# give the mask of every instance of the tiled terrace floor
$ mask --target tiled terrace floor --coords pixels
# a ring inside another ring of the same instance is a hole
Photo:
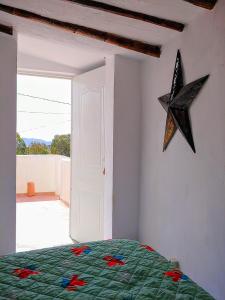
[[[43,201],[38,200],[32,197],[34,201],[30,201],[32,198],[26,199],[29,201],[17,201],[17,251],[24,251],[37,249],[72,243],[72,241],[69,236],[69,208],[62,202],[60,200],[50,199]]]
[[[55,195],[55,193],[36,193],[36,195],[31,197],[29,197],[25,194],[17,194],[16,198],[16,202],[18,203],[25,202],[29,202],[46,201],[52,201],[59,200],[59,196]]]

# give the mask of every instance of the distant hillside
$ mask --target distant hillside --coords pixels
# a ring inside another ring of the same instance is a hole
[[[46,141],[41,139],[31,138],[23,138],[24,142],[25,142],[26,146],[29,146],[33,143],[40,143],[44,144],[48,146],[50,146],[52,142],[50,141]]]

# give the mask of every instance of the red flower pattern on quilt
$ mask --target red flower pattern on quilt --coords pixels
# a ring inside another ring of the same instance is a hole
[[[32,275],[37,275],[41,273],[37,271],[35,271],[35,270],[28,267],[27,268],[23,268],[19,269],[19,268],[14,270],[13,273],[15,275],[21,279],[23,279],[27,278]]]
[[[121,266],[125,265],[125,262],[123,261],[124,257],[121,255],[116,255],[114,256],[106,256],[103,258],[106,262],[107,260],[107,264],[110,268],[111,267],[119,265]]]
[[[63,278],[62,287],[66,288],[69,291],[75,291],[77,288],[77,286],[83,286],[87,284],[87,282],[85,282],[85,281],[78,278],[78,275],[73,275],[71,280],[67,279],[68,278]]]
[[[87,254],[88,254],[92,251],[90,247],[88,246],[82,246],[80,247],[76,247],[71,249],[71,252],[75,254],[77,256],[78,256],[84,253]]]
[[[174,282],[177,282],[182,279],[183,280],[187,280],[188,278],[187,276],[183,274],[180,270],[176,269],[169,271],[164,273],[166,276],[171,277]]]
[[[141,245],[141,247],[146,249],[146,250],[150,252],[154,252],[155,250],[151,247],[147,245]]]

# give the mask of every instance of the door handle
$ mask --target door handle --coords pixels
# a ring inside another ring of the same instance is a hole
[[[104,177],[106,173],[105,168],[104,167],[103,172]]]

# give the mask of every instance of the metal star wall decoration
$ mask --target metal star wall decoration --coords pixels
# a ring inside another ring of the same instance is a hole
[[[209,75],[203,77],[188,84],[184,86],[182,63],[180,51],[178,49],[173,79],[172,86],[170,94],[164,95],[158,99],[161,104],[166,111],[167,115],[166,125],[164,138],[163,151],[165,151],[177,130],[178,128],[192,149],[194,153],[196,152],[193,138],[192,133],[191,124],[189,114],[189,108],[207,80]]]

